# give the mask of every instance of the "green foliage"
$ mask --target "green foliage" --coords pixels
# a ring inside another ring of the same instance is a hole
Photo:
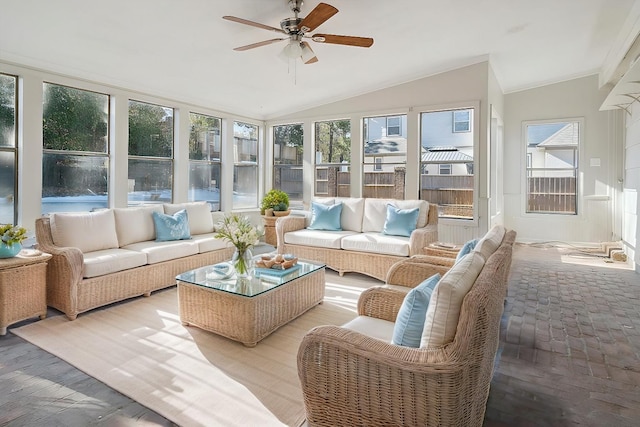
[[[0,240],[8,246],[11,246],[15,243],[20,243],[28,237],[26,235],[27,231],[25,228],[18,226],[14,226],[11,224],[0,224]]]
[[[88,91],[51,84],[46,84],[43,109],[43,148],[57,150],[107,152],[108,120],[108,96]]]
[[[15,95],[16,91],[16,78],[14,77],[0,74],[0,146],[15,146],[15,119],[16,121],[15,109],[16,99]]]
[[[288,207],[287,203],[281,202],[279,203],[273,207],[274,211],[287,211]]]
[[[340,163],[343,161],[350,162],[351,143],[350,124],[350,120],[334,120],[336,121],[316,122],[316,150],[322,153],[322,163]]]
[[[220,129],[220,119],[215,117],[208,116],[200,114],[190,113],[190,123],[191,121],[189,144],[189,159],[194,160],[212,160],[212,158],[221,156],[219,152],[215,152],[212,150],[219,150],[219,142],[214,144],[213,136],[214,130],[218,129],[218,136]],[[205,147],[201,146],[205,143],[207,143]]]
[[[261,208],[261,214],[264,215],[267,209],[271,209],[285,211],[289,208],[289,198],[288,194],[283,191],[276,189],[271,189],[265,196],[262,201]],[[284,206],[284,209],[281,207]],[[278,207],[278,209],[275,208]]]
[[[172,153],[173,137],[173,113],[172,109],[151,104],[134,101],[129,101],[129,155],[160,157],[170,158]]]

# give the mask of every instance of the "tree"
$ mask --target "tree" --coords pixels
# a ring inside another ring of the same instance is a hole
[[[350,120],[335,120],[337,121],[316,122],[316,150],[322,152],[323,163],[342,163],[343,161],[350,162],[351,141],[350,132]]]
[[[287,159],[286,163],[300,164],[302,163],[303,141],[303,128],[302,124],[290,124],[286,125],[274,126],[274,144],[281,145],[280,153],[284,153],[283,147],[296,147],[295,159]],[[283,161],[286,159],[281,159],[279,160]]]
[[[129,101],[129,154],[137,156],[145,156],[169,158],[172,156],[173,134],[173,111],[174,110],[156,105],[134,101]]]
[[[15,103],[16,81],[15,77],[0,74],[0,146],[7,146],[11,147],[15,146]]]

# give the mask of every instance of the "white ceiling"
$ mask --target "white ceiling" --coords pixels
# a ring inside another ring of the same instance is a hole
[[[276,33],[224,20],[222,15],[232,15],[278,28],[281,19],[292,16],[286,0],[0,0],[0,60],[43,69],[257,119],[268,119],[489,59],[505,93],[599,72],[610,50],[634,7],[634,0],[401,0],[325,0],[340,11],[313,32],[371,37],[376,41],[370,49],[310,42],[319,60],[317,64],[287,63],[278,58],[285,41],[242,52],[232,51],[236,47],[277,37]],[[318,4],[319,0],[305,0],[300,16],[304,17]]]

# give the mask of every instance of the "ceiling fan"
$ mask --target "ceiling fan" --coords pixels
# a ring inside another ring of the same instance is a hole
[[[338,12],[337,8],[325,3],[319,3],[304,19],[298,16],[304,0],[289,0],[289,7],[294,13],[294,17],[283,19],[280,23],[281,29],[234,16],[223,16],[223,19],[287,35],[285,36],[234,48],[237,51],[243,51],[283,41],[289,40],[282,53],[285,57],[293,59],[301,58],[304,64],[316,63],[318,59],[308,43],[304,39],[308,38],[317,43],[323,43],[336,44],[368,48],[373,45],[373,38],[327,34],[318,34],[308,35],[307,33],[313,31],[319,26]]]

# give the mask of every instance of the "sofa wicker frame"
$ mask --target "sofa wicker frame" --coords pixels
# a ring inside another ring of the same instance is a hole
[[[414,348],[399,346],[338,326],[320,326],[313,329],[304,337],[298,352],[298,373],[301,381],[309,426],[347,425],[352,426],[482,426],[496,354],[498,349],[500,325],[512,256],[512,249],[516,233],[509,230],[496,251],[488,259],[473,286],[464,298],[454,341],[439,348]],[[358,303],[358,314],[394,321],[406,293],[387,287],[373,287],[363,292]],[[396,275],[403,265],[410,265],[414,275],[413,285],[417,284],[431,273],[431,266],[425,261],[425,274],[417,274],[418,261],[400,261],[392,270]]]
[[[326,264],[327,267],[337,272],[342,276],[346,272],[356,272],[370,276],[384,282],[390,267],[400,260],[409,258],[401,256],[320,247],[290,244],[285,243],[284,235],[288,232],[305,229],[305,217],[290,215],[286,217],[279,218],[276,222],[277,246],[278,253],[292,253],[302,259],[306,259]],[[423,250],[428,244],[438,241],[438,206],[430,203],[426,226],[413,231],[410,238],[410,256],[424,253]]]
[[[233,247],[188,256],[154,264],[150,264],[100,276],[89,278],[83,278],[83,253],[77,248],[56,246],[51,235],[50,219],[46,217],[36,219],[36,234],[38,249],[52,255],[47,267],[47,305],[61,311],[71,320],[76,319],[77,315],[92,309],[137,296],[149,296],[153,291],[176,285],[176,276],[182,272],[231,259]]]

